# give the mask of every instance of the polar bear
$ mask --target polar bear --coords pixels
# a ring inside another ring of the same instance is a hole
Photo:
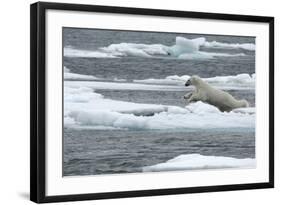
[[[191,93],[186,94],[184,97],[189,103],[192,102],[201,101],[212,105],[217,107],[222,112],[226,111],[228,112],[234,109],[244,107],[248,107],[249,105],[247,101],[243,99],[244,100],[236,100],[233,96],[228,93],[213,87],[206,82],[202,80],[199,76],[193,76],[189,78],[185,84],[185,86],[187,86],[191,85],[195,86],[195,90]]]

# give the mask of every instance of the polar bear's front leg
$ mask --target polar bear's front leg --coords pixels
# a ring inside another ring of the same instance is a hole
[[[190,93],[186,93],[188,94],[184,95],[184,99],[188,99],[187,100],[191,97],[193,93],[192,92]]]
[[[200,101],[201,100],[199,95],[197,94],[199,93],[193,93],[189,99],[188,100],[189,103],[194,102]]]

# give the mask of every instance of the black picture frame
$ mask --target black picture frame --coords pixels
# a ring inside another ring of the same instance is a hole
[[[226,191],[251,189],[270,188],[274,188],[274,18],[272,17],[210,13],[194,12],[150,9],[102,6],[77,4],[53,3],[39,2],[31,5],[30,10],[30,200],[38,203],[70,201],[85,200],[90,200],[118,198],[177,194],[182,194],[204,192]],[[46,129],[45,125],[46,109],[46,82],[45,77],[46,71],[45,46],[46,28],[46,9],[91,12],[112,13],[117,13],[133,15],[143,15],[200,19],[207,19],[237,21],[258,22],[267,23],[269,26],[269,103],[269,181],[260,183],[238,184],[184,188],[180,188],[128,191],[117,192],[95,193],[52,196],[46,196]]]

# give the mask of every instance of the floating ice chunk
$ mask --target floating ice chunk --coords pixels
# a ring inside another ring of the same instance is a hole
[[[143,172],[169,171],[188,170],[211,169],[236,168],[255,168],[256,164],[256,160],[252,158],[247,158],[241,159],[229,157],[217,156],[206,156],[198,154],[187,154],[185,155],[181,155],[170,160],[166,162],[150,166],[143,167]]]
[[[70,72],[70,68],[69,70],[68,68],[64,66],[64,73],[69,73]]]
[[[238,108],[231,111],[235,113],[252,114],[255,114],[255,107],[249,107],[245,108]]]
[[[217,107],[204,103],[200,101],[199,101],[195,103],[191,103],[185,107],[187,108],[186,109],[190,111],[192,113],[193,113],[201,115],[205,115],[209,113],[215,113],[219,114],[221,113],[220,111]]]
[[[71,73],[69,68],[68,70],[68,68],[64,66],[64,80],[95,80],[99,79],[94,76],[88,75],[87,75],[72,73]]]
[[[93,127],[101,127],[115,129],[166,129],[191,129],[202,128],[206,129],[221,128],[255,128],[255,113],[251,114],[238,112],[222,113],[215,107],[201,102],[197,102],[189,105],[184,108],[175,106],[171,106],[150,104],[145,104],[106,99],[100,94],[96,93],[90,88],[72,87],[68,85],[65,88],[64,110],[65,126],[76,128],[77,126],[86,128]]]
[[[74,119],[77,124],[83,126],[105,126],[119,128],[134,129],[138,130],[139,129],[194,129],[201,128],[205,129],[220,128],[254,128],[255,116],[253,115],[247,115],[239,113],[211,113],[211,114],[195,113],[184,112],[178,113],[173,113],[165,112],[157,113],[151,116],[142,116],[144,115],[137,116],[133,114],[125,114],[121,112],[106,110],[90,110],[80,109],[77,107],[73,111],[69,111],[69,116]],[[139,113],[143,112],[140,109]]]
[[[64,80],[95,80],[99,79],[94,76],[88,75],[87,75],[72,73],[64,73]]]
[[[189,39],[182,37],[178,36],[175,40],[175,44],[171,46],[160,44],[152,44],[132,43],[124,42],[116,44],[112,44],[106,47],[102,47],[94,51],[74,49],[75,48],[65,47],[64,50],[64,56],[69,57],[76,57],[99,58],[112,58],[128,56],[141,57],[147,58],[148,57],[164,57],[171,56],[176,58],[185,59],[209,59],[215,57],[229,57],[242,56],[246,54],[241,53],[237,54],[221,53],[216,53],[206,52],[200,51],[200,47],[216,48],[231,49],[239,49],[241,48],[245,50],[255,50],[255,44],[248,43],[244,44],[223,43],[214,41],[212,42],[207,42],[205,38],[203,37],[193,39]]]
[[[234,76],[219,76],[208,78],[203,78],[209,83],[222,83],[227,84],[225,83],[231,84],[229,83],[236,84],[254,84],[255,82],[255,77],[254,73],[252,78],[249,74],[244,73]]]
[[[175,106],[168,106],[170,107],[166,107],[168,108],[167,111],[169,114],[187,114],[191,112],[187,109]]]
[[[187,53],[185,53],[178,56],[179,59],[183,59],[192,60],[197,59],[202,60],[207,59],[211,59],[215,57],[230,57],[245,56],[245,54],[243,53],[232,54],[224,53],[216,53],[197,51],[199,52],[193,53],[185,54]]]
[[[79,88],[80,86],[84,87],[88,87],[94,89],[99,89],[118,90],[154,90],[173,91],[183,91],[187,89],[183,86],[162,85],[161,85],[141,84],[137,83],[133,83],[113,82],[108,82],[88,81],[66,81],[63,83],[67,86],[76,87],[74,88]]]
[[[187,54],[198,53],[201,44],[202,45],[203,45],[205,41],[205,38],[188,39],[186,38],[180,37],[176,37],[176,44],[168,49],[171,55],[175,56],[179,56],[183,54]]]
[[[244,73],[233,76],[219,76],[207,78],[202,78],[203,80],[216,87],[224,89],[254,89],[255,87],[255,74],[250,75],[245,73]],[[150,84],[161,85],[178,85],[183,86],[185,83],[190,77],[189,75],[177,76],[179,75],[175,75],[171,76],[167,76],[165,79],[153,79],[153,78],[141,80],[133,80],[133,82],[138,83]]]
[[[64,56],[66,57],[70,57],[74,58],[74,57],[91,58],[115,58],[119,56],[109,53],[102,52],[100,51],[96,51],[82,50],[66,47],[64,49]]]
[[[151,57],[151,55],[167,55],[167,47],[163,45],[159,44],[145,44],[127,43],[122,43],[118,44],[112,44],[107,47],[104,47],[100,49],[108,53],[111,53],[115,55],[122,56],[130,56],[147,57]]]
[[[235,43],[224,43],[215,41],[209,42],[205,41],[203,45],[204,47],[215,48],[233,49],[240,49],[238,48],[246,50],[253,51],[255,50],[255,44],[251,43],[241,43],[243,44]]]
[[[96,93],[93,92],[93,89],[85,87],[76,88],[66,87],[65,85],[64,90],[64,100],[66,103],[73,102],[80,103],[84,102],[87,103],[92,101],[95,100],[103,98],[104,97],[100,94]]]
[[[65,116],[64,119],[64,126],[67,127],[71,127],[76,125],[76,123],[74,119],[69,116]]]

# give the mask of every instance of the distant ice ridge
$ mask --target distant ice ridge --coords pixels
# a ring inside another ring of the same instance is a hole
[[[64,66],[64,80],[95,80],[99,79],[94,76],[88,75],[87,75],[72,73],[71,73],[69,68],[68,70],[68,68]]]
[[[214,86],[216,86],[222,88],[232,88],[250,88],[254,89],[255,85],[255,74],[250,75],[245,73],[241,74],[240,74],[233,76],[219,76],[207,78],[201,78],[205,81]],[[153,79],[153,78],[141,80],[135,80],[132,82],[139,83],[149,84],[170,85],[184,85],[185,83],[190,77],[189,75],[177,76],[179,75],[174,75],[172,76],[168,76],[164,79]]]
[[[120,79],[116,78],[112,79],[107,79],[108,80],[112,80],[114,82],[77,82],[76,85],[80,85],[86,86],[90,87],[94,89],[110,89],[133,90],[161,90],[170,91],[181,90],[185,89],[184,84],[191,76],[187,75],[179,76],[177,75],[167,76],[167,77],[163,79],[156,79],[152,78],[140,80],[133,80],[133,83],[129,83],[124,79]],[[255,87],[256,74],[251,74],[243,73],[238,75],[230,76],[218,76],[206,78],[202,78],[203,80],[216,87],[227,90],[232,89],[254,89]],[[64,80],[87,81],[97,81],[106,80],[102,78],[98,78],[94,76],[90,75],[79,74],[70,72],[70,70],[66,67],[64,67]],[[71,85],[75,85],[73,81]]]
[[[127,56],[146,57],[162,57],[169,56],[181,59],[208,59],[216,57],[227,57],[244,56],[244,53],[237,53],[233,54],[225,53],[218,53],[206,52],[200,51],[200,47],[215,48],[228,49],[232,49],[255,50],[255,44],[248,43],[242,44],[236,44],[216,42],[216,41],[209,42],[203,37],[192,39],[188,39],[180,36],[175,38],[175,45],[171,46],[167,46],[162,44],[149,44],[129,43],[125,42],[117,44],[112,44],[106,47],[102,47],[94,51],[81,50],[68,47],[64,48],[64,56],[71,57],[81,57],[104,58],[114,58]]]
[[[256,164],[256,160],[252,158],[245,158],[241,159],[229,157],[217,156],[206,156],[198,154],[184,154],[186,155],[181,155],[174,158],[166,162],[150,166],[143,167],[143,172],[169,171],[189,170],[210,169],[236,168],[255,168]]]
[[[248,112],[248,108],[242,109],[238,112],[222,113],[216,107],[200,102],[194,103],[189,105],[184,108],[175,106],[171,106],[151,104],[144,104],[106,99],[100,94],[94,92],[91,88],[85,87],[71,87],[71,84],[65,84],[64,91],[64,126],[73,128],[78,127],[81,129],[82,127],[94,129],[131,129],[135,130],[156,129],[191,129],[202,128],[206,129],[219,128],[255,128],[255,111]]]
[[[224,53],[218,53],[206,52],[200,51],[200,47],[205,47],[205,43],[209,44],[204,37],[197,38],[193,39],[189,39],[181,37],[176,37],[176,43],[175,45],[170,47],[166,47],[167,52],[169,55],[177,57],[181,59],[209,59],[215,57],[230,57],[241,56],[245,56],[245,54],[243,53],[232,54]],[[207,46],[210,47],[212,46]]]
[[[165,85],[161,85],[143,84],[137,83],[119,82],[121,81],[114,82],[86,81],[66,81],[63,83],[67,86],[76,87],[78,88],[79,86],[88,87],[93,89],[97,89],[116,90],[142,90],[161,91],[182,91],[186,90],[186,87],[182,86]]]
[[[72,81],[72,82],[65,81],[65,84],[70,85],[76,87],[82,86],[89,87],[93,89],[126,90],[143,90],[166,91],[184,91],[189,88],[184,87],[185,82],[191,77],[188,75],[179,76],[177,75],[169,76],[163,79],[155,79],[133,80],[133,82],[128,82],[124,79],[113,79],[112,78],[113,82],[101,82],[101,80],[107,80],[93,76],[83,75],[71,73],[64,73],[65,80],[76,80],[76,82]],[[235,76],[220,76],[208,78],[202,78],[211,85],[221,89],[228,90],[250,90],[255,88],[255,74],[250,75],[248,74],[239,74]]]
[[[233,49],[242,49],[251,51],[255,51],[255,44],[249,43],[237,44],[239,43],[234,44],[236,43],[223,43],[215,41],[209,42],[205,41],[203,45],[204,47],[215,48]]]

